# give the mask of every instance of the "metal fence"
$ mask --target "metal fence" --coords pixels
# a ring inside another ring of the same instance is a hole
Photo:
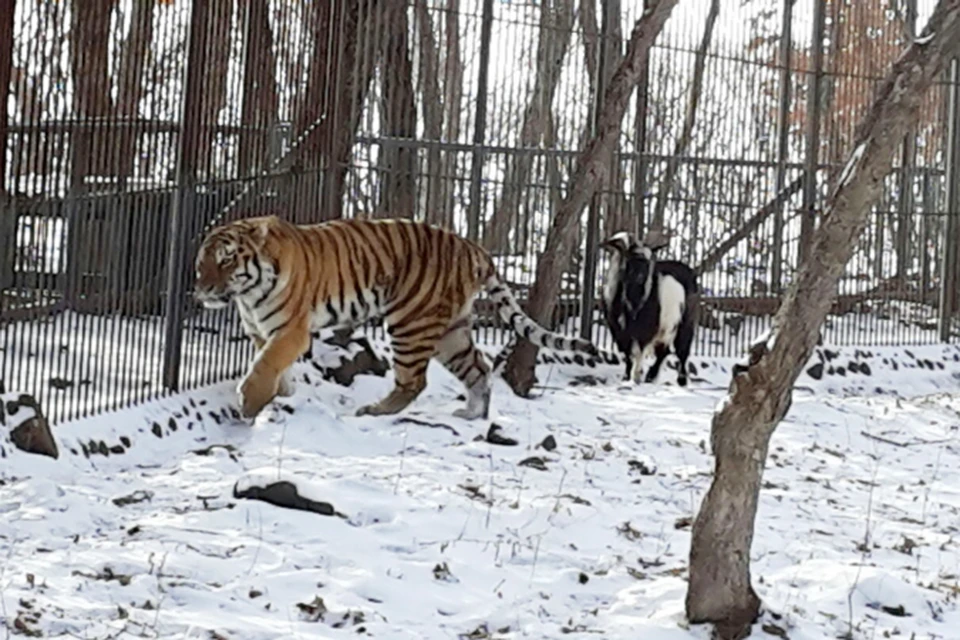
[[[7,105],[0,122],[0,387],[35,394],[57,422],[239,375],[251,353],[232,312],[203,312],[189,301],[193,256],[204,230],[214,222],[273,212],[301,223],[353,216],[414,217],[452,227],[488,247],[521,299],[532,283],[547,231],[643,3],[622,0],[97,0],[50,2],[0,0],[0,85]],[[555,327],[609,344],[595,307],[604,267],[594,243],[610,232],[663,227],[673,235],[668,253],[699,269],[707,307],[695,350],[703,355],[738,355],[767,324],[802,255],[878,81],[933,8],[933,0],[745,0],[681,0],[652,52],[644,79],[631,102],[604,188],[584,214],[579,243],[564,279]],[[955,340],[956,285],[957,137],[958,72],[955,64],[927,100],[848,269],[823,338],[837,344],[919,344]],[[482,342],[503,342],[503,333],[492,320],[477,327]]]

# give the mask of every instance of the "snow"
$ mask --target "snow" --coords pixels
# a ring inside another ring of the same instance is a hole
[[[937,32],[931,31],[930,32],[914,39],[914,44],[921,46],[928,44],[935,36]]]
[[[452,638],[487,628],[490,637],[573,637],[706,639],[707,629],[687,626],[683,613],[690,522],[710,482],[709,425],[714,406],[724,398],[733,360],[693,356],[697,372],[688,388],[676,387],[669,360],[657,384],[637,387],[620,384],[621,366],[541,365],[537,377],[546,385],[533,400],[518,399],[499,379],[494,388],[492,418],[519,446],[498,446],[475,440],[490,424],[453,418],[461,388],[448,373],[432,364],[425,394],[400,416],[354,418],[353,411],[388,392],[392,379],[361,375],[350,389],[317,380],[309,363],[296,365],[297,390],[250,423],[231,416],[234,380],[58,427],[59,461],[22,454],[4,443],[0,475],[0,602],[6,623],[51,636],[263,639],[368,635],[393,638]],[[853,627],[853,637],[949,637],[960,619],[954,597],[960,560],[954,541],[960,481],[956,426],[960,350],[950,345],[902,349],[819,348],[810,364],[824,363],[823,376],[801,375],[790,412],[771,443],[752,556],[755,586],[769,609],[760,622],[786,629],[792,639],[835,637]],[[233,497],[235,489],[278,480],[292,481],[304,497],[331,503],[345,518],[323,516]],[[100,442],[123,449],[124,454],[89,454]],[[551,452],[539,445],[550,434],[559,446]]]

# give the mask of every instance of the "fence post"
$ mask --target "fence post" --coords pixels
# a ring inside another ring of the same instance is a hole
[[[586,247],[583,272],[583,283],[581,289],[581,301],[580,334],[583,339],[590,340],[592,332],[599,226],[600,193],[594,193],[589,206],[585,243]],[[596,94],[592,99],[593,108],[591,116],[591,137],[596,135],[606,89],[607,39],[609,38],[610,20],[608,7],[604,7],[598,41],[597,60],[594,85]],[[617,161],[615,152],[611,157],[611,162]],[[601,0],[605,5],[609,0]],[[615,175],[610,170],[609,175]]]
[[[482,9],[481,36],[479,59],[477,104],[475,115],[469,203],[467,237],[473,241],[478,241],[481,236],[479,230],[480,220],[482,172],[485,154],[481,148],[485,141],[488,77],[493,15],[493,0],[484,0]]]
[[[6,186],[8,133],[9,125],[7,103],[11,84],[14,28],[14,20],[16,0],[0,0],[0,292],[12,284],[13,271],[12,266],[16,234],[13,206]]]
[[[171,212],[168,254],[168,268],[163,368],[163,384],[167,390],[179,391],[183,331],[182,323],[185,307],[184,297],[187,280],[194,270],[184,263],[188,230],[192,229],[196,207],[196,174],[198,161],[203,72],[209,13],[208,0],[193,0],[189,30],[188,54],[186,64],[180,127],[177,146],[176,191]]]
[[[780,68],[777,122],[777,161],[775,184],[775,194],[781,193],[786,185],[786,165],[789,155],[789,119],[791,88],[792,40],[792,11],[795,0],[783,0],[779,57]],[[782,271],[785,213],[785,201],[777,205],[777,210],[774,214],[772,252],[771,279],[770,294],[779,295],[782,287]]]
[[[807,256],[815,225],[818,184],[816,179],[819,161],[821,93],[823,69],[823,49],[826,7],[826,0],[814,0],[813,30],[811,43],[812,51],[812,69],[808,78],[807,105],[806,113],[808,118],[806,136],[804,170],[806,174],[803,197],[799,251],[799,263],[803,262]]]
[[[950,60],[948,82],[948,114],[946,166],[945,176],[947,201],[946,212],[946,222],[942,239],[943,243],[943,259],[941,263],[941,273],[938,326],[940,341],[950,342],[952,317],[956,299],[956,270],[958,234],[958,215],[960,215],[960,196],[958,180],[960,176],[958,164],[960,160],[960,99],[960,59],[955,57]]]

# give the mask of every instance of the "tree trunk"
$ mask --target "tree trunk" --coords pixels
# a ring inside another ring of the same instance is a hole
[[[447,0],[445,24],[446,40],[446,47],[444,65],[445,140],[453,144],[458,141],[460,133],[462,98],[463,89],[462,80],[464,73],[460,49],[459,22],[459,0]],[[444,186],[442,199],[443,207],[443,224],[449,228],[453,228],[453,222],[456,205],[456,191],[457,152],[451,151],[445,153],[443,166]]]
[[[619,136],[614,154],[608,185],[601,187],[604,237],[608,237],[620,231],[632,231],[624,196],[625,192],[623,181],[624,175],[620,157],[621,152]],[[605,34],[602,45],[605,52],[603,87],[608,86],[613,73],[623,58],[623,35],[621,25],[622,8],[620,0],[606,0],[602,6]]]
[[[701,96],[708,50],[711,42],[720,7],[719,0],[712,0],[701,39],[696,54],[688,104],[681,133],[677,140],[673,153],[668,161],[664,175],[660,183],[655,209],[649,227],[655,231],[664,231],[665,213],[668,198],[673,188],[679,166],[679,158],[685,155],[692,139],[694,128],[696,124],[696,116]]]
[[[631,95],[640,79],[653,44],[678,0],[650,0],[641,18],[636,22],[623,60],[616,70],[606,91],[596,133],[582,152],[568,190],[548,232],[545,249],[537,263],[537,279],[531,291],[527,312],[538,322],[548,325],[557,300],[563,267],[568,263],[573,248],[572,242],[578,227],[582,212],[607,177],[612,153],[618,138],[623,118]],[[535,363],[537,347],[528,341],[522,340],[507,361],[504,377],[518,395],[526,396],[535,383]]]
[[[206,42],[206,51],[203,62],[204,74],[204,89],[200,112],[200,132],[198,138],[198,152],[197,165],[201,174],[211,178],[216,177],[216,170],[213,164],[213,149],[220,112],[226,107],[228,70],[231,54],[232,19],[234,8],[234,0],[206,0],[210,3]]]
[[[115,0],[89,0],[84,11],[71,11],[70,56],[74,87],[73,96],[74,117],[88,124],[95,119],[105,120],[110,117],[113,110],[108,64],[109,27]],[[114,157],[110,136],[102,127],[88,127],[73,131],[71,138],[71,181],[74,186],[80,185],[88,175],[111,175],[111,163]]]
[[[960,37],[960,0],[940,0],[920,38],[902,53],[878,91],[871,109],[858,129],[857,142],[828,202],[822,223],[814,234],[809,256],[802,264],[775,318],[771,338],[752,346],[748,367],[733,377],[728,398],[712,418],[711,443],[715,459],[715,474],[693,526],[690,556],[690,579],[686,602],[687,616],[692,623],[715,623],[719,638],[745,638],[759,611],[760,602],[751,585],[749,560],[761,478],[771,434],[790,407],[793,385],[817,344],[820,328],[837,294],[837,286],[892,166],[893,157],[910,125],[916,121],[924,98]]]
[[[426,140],[437,143],[441,142],[443,131],[443,105],[440,88],[439,57],[433,22],[425,0],[415,0],[414,8],[419,39],[420,62],[418,75],[423,107],[424,135]],[[441,226],[445,223],[442,205],[443,183],[440,148],[434,147],[427,150],[426,188],[423,195],[424,203],[422,207],[427,222]]]
[[[117,175],[125,179],[133,174],[135,159],[137,155],[138,127],[131,124],[139,115],[139,106],[143,93],[143,82],[146,63],[153,39],[153,0],[135,0],[132,4],[131,26],[121,53],[119,68],[119,85],[116,111],[120,119],[129,122],[118,130],[118,160]]]
[[[395,138],[397,142],[411,142],[415,140],[417,119],[413,79],[413,72],[408,43],[408,24],[406,3],[400,0],[391,0],[385,3],[385,28],[380,47],[380,67],[382,82],[382,134],[388,138]],[[416,208],[416,150],[410,146],[400,146],[388,140],[380,146],[379,165],[380,198],[377,209],[378,217],[397,217],[412,218]]]
[[[520,136],[519,145],[522,149],[538,147],[544,137],[548,116],[557,87],[570,39],[573,21],[573,0],[545,0],[541,5],[536,77],[532,95],[524,113]],[[509,252],[511,231],[516,229],[521,199],[535,159],[532,154],[516,154],[508,158],[503,191],[490,222],[484,228],[483,246],[488,250],[497,253]]]
[[[273,33],[269,20],[268,4],[259,0],[245,0],[243,4],[248,21],[246,28],[244,83],[244,92],[241,110],[241,124],[253,131],[245,131],[241,137],[239,151],[239,170],[241,176],[251,176],[268,167],[270,158],[270,135],[279,111]]]
[[[736,231],[715,248],[709,252],[695,269],[696,274],[700,275],[714,268],[726,254],[758,228],[771,215],[779,211],[783,204],[802,189],[806,176],[802,174],[789,185],[788,185],[770,201],[762,207]]]
[[[309,68],[307,89],[298,105],[295,116],[296,130],[300,146],[280,168],[294,168],[296,186],[291,191],[293,217],[299,220],[316,219],[319,205],[321,219],[341,218],[346,174],[363,104],[373,77],[375,57],[371,52],[383,33],[380,0],[339,0],[335,2],[313,2],[310,18],[314,48]],[[319,202],[321,174],[323,179],[323,202]]]

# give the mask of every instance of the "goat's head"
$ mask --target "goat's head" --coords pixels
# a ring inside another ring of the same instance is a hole
[[[668,239],[661,234],[649,234],[641,241],[626,232],[618,232],[605,240],[598,246],[611,254],[611,267],[617,273],[623,285],[622,292],[630,301],[629,306],[641,307],[649,297],[653,284],[653,276],[656,263],[656,253],[667,245]]]

